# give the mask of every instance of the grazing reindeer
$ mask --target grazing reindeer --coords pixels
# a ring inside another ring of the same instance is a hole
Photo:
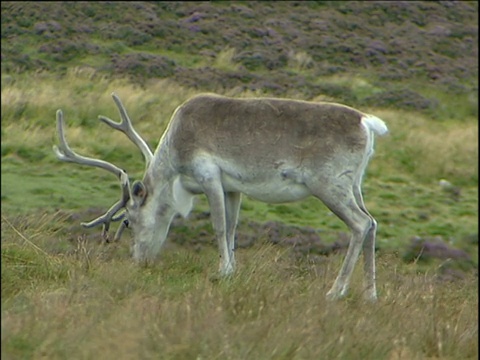
[[[146,161],[146,171],[142,181],[135,181],[131,187],[125,171],[107,162],[78,155],[70,149],[65,138],[62,111],[57,110],[57,125],[60,147],[53,146],[57,157],[63,161],[99,167],[114,173],[122,183],[122,198],[101,217],[83,225],[89,228],[103,223],[105,237],[111,221],[124,220],[114,237],[117,241],[125,227],[132,228],[134,237],[133,256],[136,261],[149,261],[155,258],[165,240],[173,217],[177,214],[187,216],[192,207],[194,196],[203,193],[207,197],[220,254],[219,270],[221,275],[230,275],[235,269],[235,235],[242,193],[263,202],[276,203],[296,201],[312,195],[319,199],[350,228],[352,236],[343,265],[327,297],[332,300],[346,295],[352,273],[362,248],[364,252],[365,298],[376,300],[374,247],[377,223],[366,209],[361,192],[361,181],[369,159],[373,153],[374,133],[381,135],[388,131],[384,121],[344,105],[271,98],[238,99],[208,94],[195,96],[177,108],[154,154],[134,129],[123,105],[116,95],[112,94],[123,122],[117,123],[103,116],[98,118],[115,129],[122,131],[139,147]],[[126,212],[117,214],[124,207]]]

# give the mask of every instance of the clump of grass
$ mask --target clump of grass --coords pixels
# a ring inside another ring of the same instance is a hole
[[[466,124],[451,126],[443,130],[423,129],[409,133],[407,139],[407,143],[413,145],[414,150],[423,162],[414,170],[416,175],[423,180],[438,180],[442,178],[451,179],[456,179],[458,185],[478,182],[478,124]]]
[[[40,238],[45,238],[53,235],[58,226],[51,223],[57,221],[61,222],[63,218],[59,213],[53,214],[46,214],[37,217],[33,216],[12,219],[8,219],[2,212],[2,239],[7,238],[11,240],[2,244],[2,296],[9,297],[19,292],[24,287],[28,285],[32,277],[47,284],[56,283],[62,283],[68,277],[67,272],[67,268],[61,260],[52,255],[40,245],[36,242]]]
[[[304,51],[300,51],[296,52],[292,50],[288,52],[288,67],[293,69],[298,72],[300,72],[304,70],[312,68],[314,65],[314,61],[312,57],[306,52]]]
[[[216,55],[213,66],[221,70],[228,71],[237,71],[239,68],[239,64],[235,62],[234,57],[235,59],[236,53],[236,49],[231,47],[226,47]]]
[[[384,110],[369,110],[385,120],[390,130],[390,134],[385,138],[378,140],[377,151],[371,166],[375,167],[379,165],[384,166],[384,170],[391,169],[390,165],[395,164],[396,170],[391,171],[411,174],[421,183],[437,184],[440,179],[444,178],[457,185],[472,185],[478,183],[478,124],[470,121],[466,122],[446,121],[441,123],[433,122],[417,113],[407,112],[395,112]]]
[[[347,89],[351,94],[351,101],[359,102],[368,97],[382,92],[383,89],[373,84],[369,81],[363,77],[357,76],[333,75],[335,76],[323,77],[318,79],[317,82],[319,86],[328,86],[335,87],[341,89]],[[332,100],[335,98],[328,99],[324,99],[320,96],[317,100],[321,101],[324,100]]]

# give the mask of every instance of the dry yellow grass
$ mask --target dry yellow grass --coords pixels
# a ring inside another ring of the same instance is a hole
[[[453,282],[442,281],[432,272],[418,273],[415,264],[405,265],[394,254],[382,253],[378,255],[378,282],[380,298],[377,304],[364,303],[361,299],[361,268],[355,271],[350,298],[337,302],[326,302],[325,294],[334,278],[342,259],[342,254],[315,261],[311,258],[295,259],[288,250],[259,241],[256,246],[238,251],[239,270],[233,278],[222,281],[212,281],[211,276],[215,273],[217,253],[214,247],[194,252],[190,249],[171,246],[166,248],[159,263],[143,269],[132,263],[128,255],[128,242],[108,247],[79,240],[71,251],[60,251],[62,235],[56,229],[64,227],[61,215],[39,218],[31,217],[7,222],[2,216],[2,355],[6,358],[84,359],[88,358],[117,359],[281,359],[476,359],[478,355],[478,284],[475,275]]]
[[[403,112],[380,109],[373,109],[369,111],[385,120],[389,127],[390,133],[384,138],[378,140],[382,145],[377,147],[375,158],[370,167],[380,168],[389,173],[406,173],[414,175],[419,182],[430,184],[437,184],[440,179],[445,178],[449,180],[457,181],[457,186],[478,181],[478,123],[472,119],[467,119],[463,122],[454,121],[447,121],[437,122],[415,113]]]
[[[468,123],[466,124],[457,124],[454,126],[445,126],[440,129],[434,129],[423,128],[410,132],[407,137],[407,141],[413,149],[414,148],[422,162],[416,173],[424,179],[438,180],[438,174],[441,173],[447,178],[473,178],[478,172],[478,123]]]

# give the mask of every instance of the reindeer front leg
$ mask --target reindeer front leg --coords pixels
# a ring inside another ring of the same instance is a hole
[[[212,223],[218,244],[220,257],[219,272],[221,276],[226,276],[234,273],[234,265],[233,254],[229,246],[227,239],[227,222],[225,200],[225,194],[222,186],[220,169],[216,165],[206,161],[202,161],[196,167],[195,175],[196,179],[201,185],[209,203]]]

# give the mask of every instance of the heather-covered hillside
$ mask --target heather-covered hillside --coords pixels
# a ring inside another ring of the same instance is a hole
[[[48,70],[61,73],[71,66],[92,67],[100,74],[115,77],[127,76],[141,83],[153,78],[170,78],[183,85],[201,90],[222,92],[226,89],[250,90],[313,99],[321,94],[354,105],[383,106],[421,110],[437,108],[440,100],[420,90],[427,83],[457,96],[476,96],[478,89],[478,2],[384,1],[380,2],[306,1],[269,2],[251,1],[247,2],[2,2],[2,73]],[[357,92],[349,83],[342,84],[320,81],[321,76],[362,76],[374,84]]]

